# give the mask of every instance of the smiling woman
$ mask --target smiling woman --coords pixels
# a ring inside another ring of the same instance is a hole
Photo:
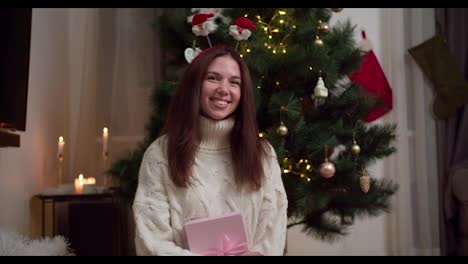
[[[259,132],[257,125],[251,77],[246,64],[232,47],[215,46],[205,50],[187,68],[178,86],[171,102],[162,135],[151,144],[144,154],[140,168],[138,184],[133,205],[136,227],[136,250],[138,255],[191,255],[196,253],[191,251],[187,244],[187,239],[183,225],[193,218],[218,217],[231,213],[240,213],[245,223],[245,230],[250,244],[245,255],[283,255],[286,236],[287,200],[275,151],[267,141],[258,136]]]
[[[202,115],[215,120],[221,120],[232,114],[238,106],[241,95],[241,91],[240,87],[241,83],[240,71],[239,66],[235,60],[228,55],[226,55],[215,59],[209,66],[205,79],[203,80],[200,99]]]

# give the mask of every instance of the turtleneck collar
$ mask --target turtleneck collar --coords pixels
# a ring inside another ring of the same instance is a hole
[[[235,120],[234,116],[229,117],[223,120],[215,120],[200,116],[200,124],[201,134],[202,138],[200,144],[200,149],[217,150],[231,147],[230,146],[230,134],[234,126]]]

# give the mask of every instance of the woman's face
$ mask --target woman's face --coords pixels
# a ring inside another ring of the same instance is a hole
[[[239,103],[241,95],[241,79],[240,68],[237,62],[231,56],[230,55],[218,57],[212,61],[207,70],[206,75],[202,83],[200,101],[202,114],[207,117],[216,120],[220,120],[224,119],[233,113],[236,109]]]

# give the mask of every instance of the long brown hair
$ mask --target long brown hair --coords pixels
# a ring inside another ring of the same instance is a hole
[[[161,132],[167,135],[167,152],[170,176],[175,185],[179,187],[188,187],[191,183],[190,179],[191,171],[194,161],[194,157],[201,139],[199,120],[201,111],[200,106],[200,96],[202,83],[205,77],[208,67],[215,58],[228,55],[232,57],[239,65],[241,74],[241,95],[239,105],[234,112],[235,122],[230,139],[231,151],[235,180],[238,187],[247,187],[251,190],[258,190],[261,186],[265,177],[263,169],[262,162],[267,153],[268,149],[266,142],[258,136],[258,130],[251,76],[247,65],[233,48],[222,46],[216,46],[205,51],[190,64],[184,73],[178,85],[169,107],[164,128]]]

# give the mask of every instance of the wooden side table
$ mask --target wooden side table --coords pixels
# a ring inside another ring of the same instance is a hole
[[[78,194],[56,195],[37,195],[33,197],[40,200],[41,215],[42,237],[62,235],[70,242],[71,248],[75,251],[76,255],[121,255],[122,250],[122,211],[117,198],[115,194],[106,192],[98,194]]]

